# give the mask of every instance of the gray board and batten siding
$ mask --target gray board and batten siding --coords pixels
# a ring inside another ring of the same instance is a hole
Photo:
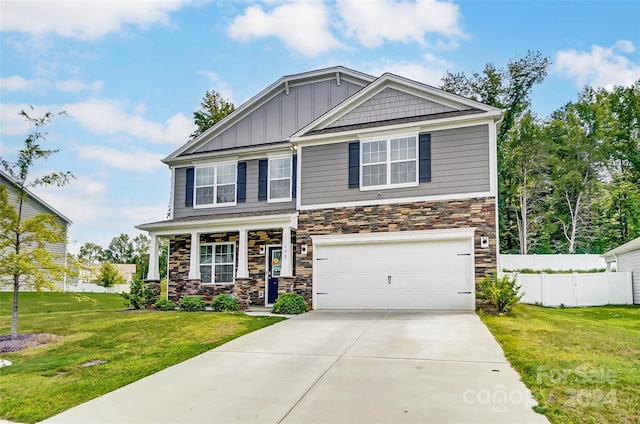
[[[36,214],[46,214],[56,216],[58,221],[64,228],[66,234],[69,223],[30,195],[27,195],[23,203],[22,216],[23,221],[33,218]],[[49,252],[53,255],[52,262],[62,265],[65,261],[66,249],[66,242],[59,242],[57,243],[48,243],[46,249]],[[18,204],[18,195],[13,185],[6,181],[4,177],[0,177],[0,184],[7,187],[8,197],[8,203],[16,208]]]
[[[288,94],[283,90],[234,124],[199,148],[196,153],[210,152],[234,148],[260,145],[287,140],[294,133],[308,124],[364,87],[346,80],[341,80],[340,85],[333,79],[290,87]]]
[[[632,279],[633,301],[634,304],[640,304],[640,248],[617,255],[617,269],[621,271],[627,271],[632,273]]]
[[[296,202],[295,198],[288,202],[281,202],[269,203],[265,200],[259,201],[258,196],[259,183],[258,176],[259,159],[255,159],[246,161],[246,201],[237,203],[235,206],[224,206],[197,208],[190,206],[185,206],[186,167],[175,168],[174,208],[173,215],[174,219],[191,216],[220,215],[232,213],[261,212],[265,212],[290,209],[294,211],[296,207]]]
[[[484,192],[490,191],[489,136],[488,125],[475,126],[431,132],[431,182],[421,183],[417,186],[404,188],[367,191],[362,191],[358,188],[349,188],[348,142],[304,147],[301,148],[301,206],[341,203],[394,198],[432,196]]]

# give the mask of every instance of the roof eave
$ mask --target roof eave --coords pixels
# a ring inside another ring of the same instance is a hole
[[[71,220],[50,205],[48,203],[41,199],[28,189],[25,188],[26,193],[44,207],[55,214],[69,225],[72,225],[73,223]],[[14,181],[12,177],[4,171],[0,170],[0,173],[3,177],[17,188],[19,188],[18,184]]]
[[[612,257],[632,251],[640,248],[640,237],[632,240],[624,244],[606,252],[600,255],[601,257],[605,258]]]
[[[385,73],[370,84],[318,118],[299,130],[291,136],[291,139],[296,139],[309,132],[316,130],[325,126],[361,103],[363,98],[369,96],[371,92],[376,90],[381,86],[392,83],[405,86],[410,89],[425,92],[444,101],[468,106],[470,108],[478,109],[488,113],[495,113],[496,117],[496,122],[501,119],[503,112],[501,109],[453,94],[437,88],[415,81],[390,73]]]

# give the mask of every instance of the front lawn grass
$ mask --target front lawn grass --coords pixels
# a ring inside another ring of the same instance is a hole
[[[501,345],[508,359],[518,372],[539,403],[535,410],[545,414],[552,423],[640,423],[640,308],[636,306],[616,306],[556,309],[519,304],[513,316],[496,316],[479,313],[481,318]]]
[[[211,349],[240,336],[280,321],[281,317],[253,317],[238,313],[125,311],[121,296],[109,294],[92,294],[100,303],[96,306],[90,303],[69,303],[70,295],[62,293],[23,293],[20,298],[19,333],[51,333],[60,337],[51,343],[19,352],[0,354],[2,358],[13,362],[12,366],[0,368],[0,418],[26,423],[39,421]],[[6,307],[8,293],[2,293],[0,311],[0,334],[10,334],[10,308]],[[94,360],[106,360],[105,364],[86,367],[81,365]]]
[[[47,313],[77,311],[101,310],[106,309],[125,309],[124,299],[119,294],[89,293],[38,292],[24,292],[19,294],[19,298],[18,302],[20,315],[25,314]],[[12,308],[13,293],[9,292],[0,292],[0,316],[10,315]]]

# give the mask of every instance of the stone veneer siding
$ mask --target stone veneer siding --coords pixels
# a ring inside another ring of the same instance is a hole
[[[212,297],[224,293],[233,294],[234,284],[203,284],[198,280],[188,280],[190,258],[191,234],[175,236],[170,243],[168,298],[175,302],[185,296],[202,296],[206,301],[210,301]],[[259,298],[259,291],[265,292],[265,265],[266,253],[260,253],[260,245],[281,245],[282,230],[248,231],[248,264],[250,281],[247,287],[248,293],[243,294],[249,298],[250,305],[264,305],[265,298]],[[238,254],[238,233],[218,233],[214,234],[201,234],[200,243],[236,242],[236,269]],[[292,243],[295,243],[295,237],[292,233]]]
[[[425,202],[406,203],[372,206],[347,207],[300,211],[298,221],[296,259],[296,281],[294,289],[311,303],[312,295],[312,282],[313,256],[312,235],[341,234],[427,230],[476,227],[475,240],[475,276],[477,281],[497,268],[495,207],[497,200],[493,197],[460,200]],[[488,235],[490,242],[489,248],[480,248],[480,236],[484,234]],[[307,244],[307,254],[303,256],[298,246]]]

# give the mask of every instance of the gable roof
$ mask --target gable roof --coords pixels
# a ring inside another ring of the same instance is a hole
[[[615,248],[604,253],[600,256],[611,260],[607,260],[607,262],[611,262],[615,260],[615,256],[635,250],[640,250],[640,237],[632,240]]]
[[[364,86],[375,80],[375,77],[341,66],[336,66],[282,77],[254,96],[220,121],[197,137],[182,146],[165,158],[162,162],[170,164],[181,156],[188,155],[196,151],[218,135],[235,124],[272,98],[282,92],[288,93],[291,87],[329,79],[336,79],[339,83],[342,79],[354,82]]]
[[[370,126],[379,126],[381,122],[368,124],[356,123],[353,127],[334,125],[342,118],[385,90],[390,88],[429,101],[442,105],[445,109],[438,113],[404,118],[398,118],[398,123],[403,121],[410,122],[414,121],[472,115],[478,116],[491,117],[498,121],[502,115],[502,110],[431,86],[390,73],[386,73],[368,85],[291,136],[292,139],[314,134],[339,131],[346,129],[355,129]],[[384,121],[385,124],[395,123]]]
[[[47,203],[41,199],[29,190],[25,189],[27,195],[53,214],[57,216],[64,221],[69,225],[71,225],[72,221],[64,215]],[[0,169],[0,177],[5,180],[11,185],[17,189],[19,187],[16,181],[8,174]]]

